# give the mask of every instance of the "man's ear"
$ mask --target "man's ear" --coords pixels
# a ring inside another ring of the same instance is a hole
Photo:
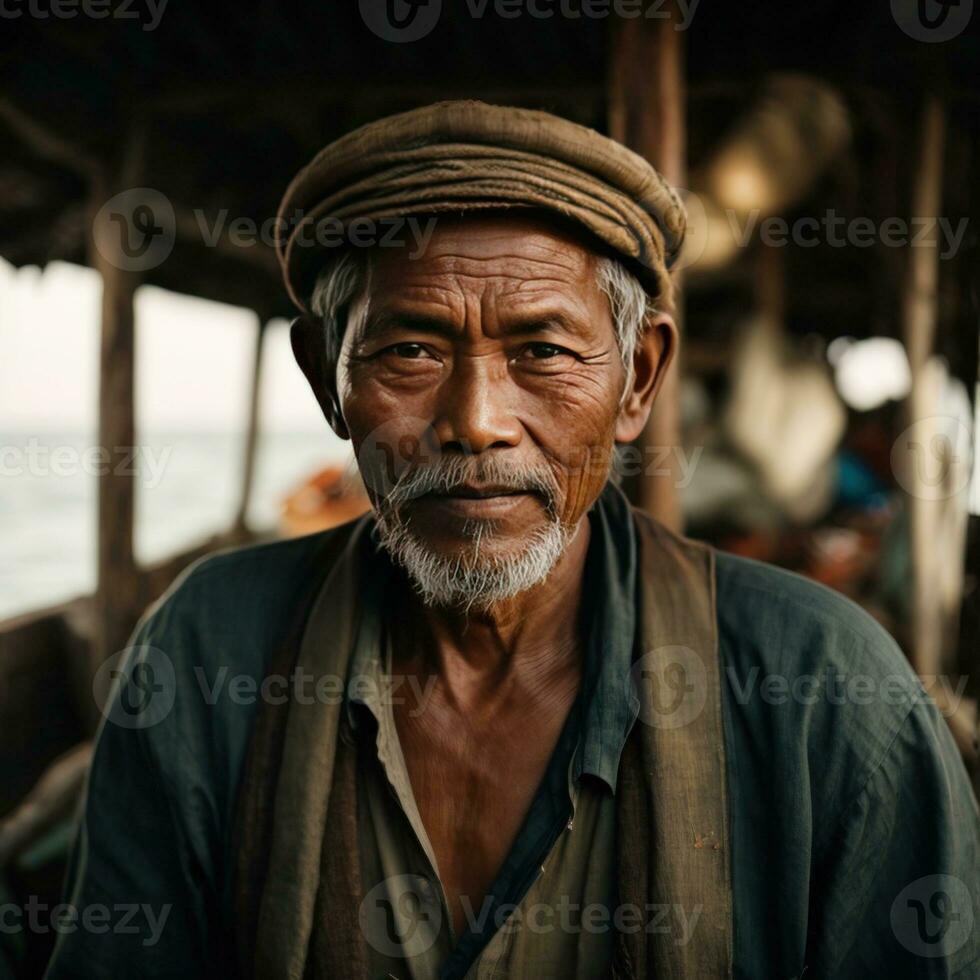
[[[637,345],[633,360],[633,379],[629,389],[624,393],[614,436],[617,442],[630,443],[639,437],[644,430],[657,394],[678,347],[678,330],[672,317],[665,313],[655,313],[648,317],[645,330]]]
[[[290,326],[290,340],[295,359],[306,377],[326,419],[335,433],[342,439],[349,439],[350,435],[341,413],[336,385],[336,360],[333,352],[328,350],[325,341],[323,324],[312,316],[304,315],[295,319]]]

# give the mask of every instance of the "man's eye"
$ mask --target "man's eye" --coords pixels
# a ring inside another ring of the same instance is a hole
[[[384,349],[381,353],[392,353],[397,356],[412,359],[417,359],[425,354],[425,349],[422,344],[411,342],[404,342],[392,345]]]
[[[570,353],[567,349],[557,345],[541,342],[535,342],[526,345],[524,349],[527,355],[533,359],[546,359]]]

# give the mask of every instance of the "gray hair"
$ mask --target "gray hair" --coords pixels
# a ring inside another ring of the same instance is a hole
[[[657,312],[655,301],[644,289],[637,277],[616,259],[601,255],[596,262],[597,285],[608,298],[619,349],[627,375],[624,394],[628,391],[633,378],[633,358],[638,344],[646,328],[648,317]],[[359,261],[357,254],[347,251],[325,268],[318,277],[311,295],[310,309],[323,320],[326,349],[336,357],[339,353],[345,330],[349,307],[363,287],[366,263]]]

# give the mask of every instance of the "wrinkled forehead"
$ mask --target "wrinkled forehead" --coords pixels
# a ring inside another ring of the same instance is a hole
[[[594,260],[595,254],[591,243],[571,225],[539,213],[518,210],[509,212],[492,212],[483,214],[439,215],[418,218],[412,233],[403,236],[402,244],[394,248],[374,247],[370,253],[374,264],[403,266],[405,262],[451,268],[468,261],[492,263],[495,269],[506,270],[516,262],[528,261],[580,270]]]
[[[351,309],[350,341],[364,341],[407,326],[423,327],[451,334],[474,327],[494,335],[549,329],[594,344],[613,336],[608,299],[600,288],[595,266],[598,257],[586,244],[552,224],[531,219],[487,218],[446,221],[434,226],[424,249],[414,256],[377,249],[372,254],[364,290]]]
[[[556,221],[530,214],[432,217],[420,228],[416,247],[373,248],[369,256],[368,290],[375,301],[422,295],[478,295],[517,301],[567,297],[588,302],[598,293],[595,274],[597,254],[587,241]]]

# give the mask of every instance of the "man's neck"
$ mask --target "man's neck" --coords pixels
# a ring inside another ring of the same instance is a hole
[[[583,518],[564,553],[543,583],[486,609],[463,611],[459,609],[426,606],[414,592],[406,589],[403,622],[397,627],[403,641],[394,643],[399,667],[439,678],[464,703],[498,688],[502,680],[511,677],[534,685],[580,664],[582,647],[578,630],[585,564],[590,535],[590,523],[587,517]]]

